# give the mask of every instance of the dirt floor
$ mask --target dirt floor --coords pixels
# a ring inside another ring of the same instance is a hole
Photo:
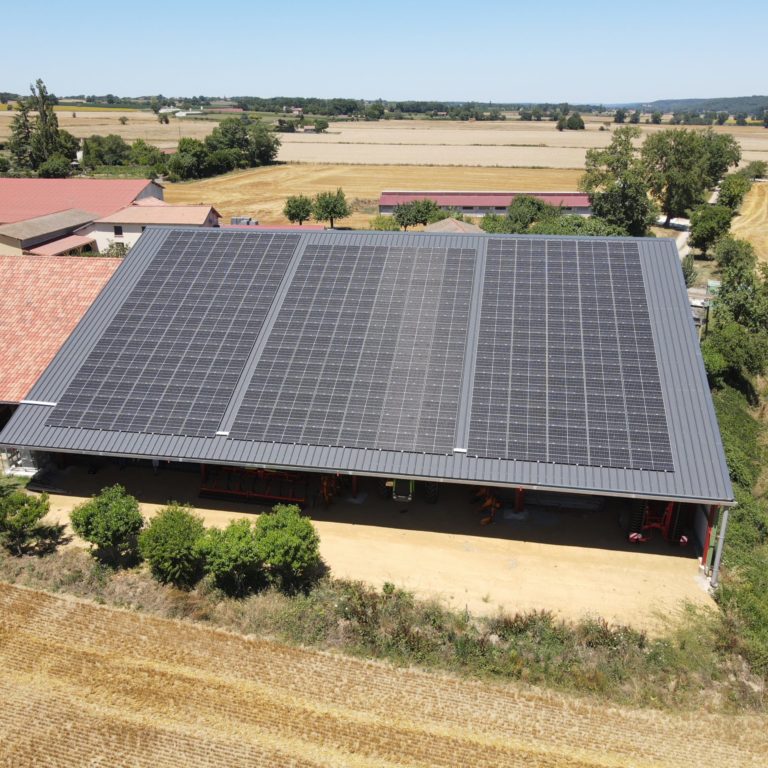
[[[312,196],[318,192],[342,188],[355,213],[339,222],[339,226],[367,228],[371,218],[378,213],[378,199],[382,190],[466,190],[555,191],[575,191],[582,172],[578,170],[561,170],[546,168],[463,168],[396,165],[352,165],[289,164],[238,172],[200,181],[166,185],[165,198],[170,203],[205,203],[213,205],[224,217],[226,223],[231,216],[245,215],[253,217],[263,224],[287,224],[282,212],[287,196],[303,194]]]
[[[750,191],[745,198],[738,216],[732,221],[731,230],[734,236],[750,241],[754,247],[759,261],[763,263],[768,263],[768,181],[754,183]]]
[[[330,507],[310,506],[307,510],[320,534],[322,555],[334,576],[363,580],[378,587],[389,581],[425,597],[439,597],[452,607],[482,614],[548,609],[565,618],[578,619],[586,615],[601,616],[610,621],[629,624],[653,633],[661,632],[687,601],[700,606],[714,606],[692,550],[673,547],[658,538],[640,546],[627,543],[621,523],[626,510],[612,502],[601,509],[565,509],[532,507],[520,516],[509,509],[492,524],[483,527],[469,486],[449,486],[436,506],[416,501],[406,505],[378,499],[375,482],[362,480],[357,499],[345,492]],[[84,467],[72,466],[47,477],[44,485],[50,489],[52,518],[65,524],[73,507],[102,488],[119,482],[140,499],[144,514],[150,516],[168,500],[191,503],[210,525],[223,526],[235,518],[257,514],[264,506],[199,498],[199,476],[162,467],[156,475],[149,467],[129,465],[121,469],[109,463],[90,475]]]
[[[731,716],[632,709],[525,687],[477,682],[291,647],[7,585],[0,585],[0,765],[16,768],[129,765],[134,766],[264,766],[394,768],[407,766],[497,768],[504,766],[523,768],[678,768],[701,764],[740,768],[764,766],[768,747],[768,724],[763,716]]]

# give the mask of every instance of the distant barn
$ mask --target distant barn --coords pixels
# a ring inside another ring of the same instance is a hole
[[[477,192],[465,191],[385,191],[380,194],[379,207],[379,214],[389,215],[394,212],[395,206],[417,200],[432,199],[444,210],[456,210],[465,215],[480,216],[488,214],[503,214],[518,195],[528,195],[554,206],[561,207],[565,213],[588,216],[592,213],[588,195],[577,192],[503,192],[481,191]]]

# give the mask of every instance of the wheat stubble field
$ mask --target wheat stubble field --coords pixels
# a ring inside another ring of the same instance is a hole
[[[246,766],[405,766],[567,768],[677,767],[703,763],[735,767],[763,766],[768,749],[768,722],[760,716],[727,717],[704,713],[671,713],[627,709],[518,686],[503,686],[442,676],[246,638],[202,627],[108,608],[69,598],[0,584],[0,765],[16,768],[48,766]]]
[[[762,263],[768,263],[768,182],[755,182],[746,197],[737,217],[732,221],[731,230],[734,236],[742,238],[751,242],[755,249],[758,259]]]

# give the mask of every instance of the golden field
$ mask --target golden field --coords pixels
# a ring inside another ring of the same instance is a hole
[[[273,166],[242,171],[199,181],[165,185],[165,199],[172,203],[206,203],[214,205],[227,223],[233,215],[250,215],[264,224],[286,224],[282,209],[288,196],[302,194],[313,195],[320,191],[343,188],[354,210],[352,217],[339,221],[340,226],[367,227],[371,217],[376,214],[379,194],[384,190],[489,190],[562,191],[575,190],[582,172],[575,169],[487,168],[477,167],[470,168],[381,165],[335,165],[302,163]]]
[[[764,766],[768,747],[768,722],[759,715],[724,716],[705,712],[664,712],[648,709],[633,709],[526,687],[473,681],[293,647],[49,594],[0,584],[0,765],[15,768],[76,765],[189,766],[220,768],[237,765],[391,768],[410,766],[485,768],[624,768],[646,766],[675,768],[702,763],[740,768]]]
[[[733,221],[731,227],[731,231],[734,236],[750,241],[754,247],[759,261],[763,263],[768,263],[768,182],[755,182],[746,196],[739,213]]]

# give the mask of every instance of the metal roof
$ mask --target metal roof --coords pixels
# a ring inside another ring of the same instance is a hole
[[[46,426],[47,419],[101,336],[167,239],[179,229],[149,227],[0,435],[0,444],[44,450],[347,473],[557,490],[599,495],[670,499],[692,502],[730,504],[734,498],[674,241],[663,239],[613,239],[501,236],[508,239],[554,242],[621,242],[637,244],[668,430],[673,472],[475,457],[464,453],[442,454],[369,448],[233,439],[224,433],[205,437]],[[489,241],[500,236],[361,232],[292,232],[301,238],[272,304],[269,316],[276,317],[287,296],[298,266],[311,246],[370,246],[477,249],[477,277],[482,284]],[[227,413],[237,413],[273,327],[273,320],[264,325],[232,396]],[[482,292],[479,283],[472,294],[467,350],[476,347]],[[471,387],[463,387],[458,423],[466,425],[471,408]],[[245,231],[234,231],[244,238],[259,236]],[[466,370],[472,371],[472,357],[468,352]],[[232,237],[233,229],[219,232]]]

